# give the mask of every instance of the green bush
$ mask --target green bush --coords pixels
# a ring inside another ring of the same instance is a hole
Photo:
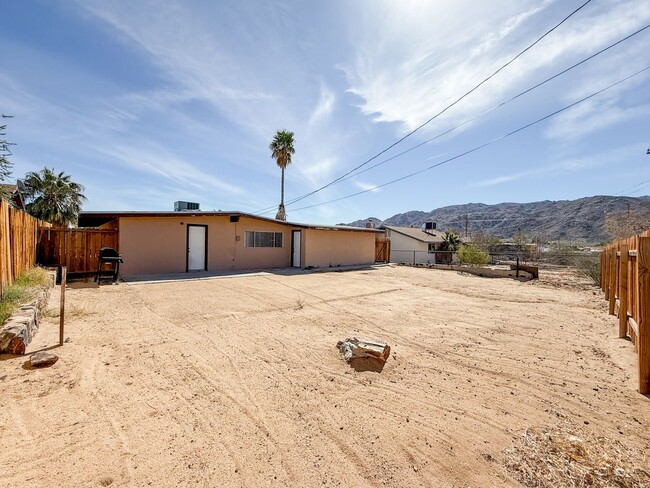
[[[477,246],[470,244],[462,244],[456,253],[459,260],[461,264],[477,265],[479,266],[486,265],[489,261],[489,254],[480,250]]]
[[[3,297],[0,301],[0,325],[2,325],[15,309],[24,304],[36,296],[38,290],[51,285],[51,278],[46,270],[36,267],[25,272],[16,279],[12,285],[8,286],[4,289]]]

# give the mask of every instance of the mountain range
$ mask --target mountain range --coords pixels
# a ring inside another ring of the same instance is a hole
[[[420,227],[426,222],[433,221],[439,230],[452,230],[463,236],[470,236],[479,233],[510,240],[520,229],[528,239],[538,239],[542,242],[553,241],[569,241],[587,243],[601,243],[612,239],[615,227],[627,222],[632,227],[650,228],[650,196],[633,197],[621,196],[593,196],[572,200],[519,203],[506,202],[490,205],[479,203],[472,203],[442,207],[428,212],[415,210],[394,215],[384,220],[373,217],[345,224],[364,228],[369,220],[374,226],[389,225],[409,227]]]

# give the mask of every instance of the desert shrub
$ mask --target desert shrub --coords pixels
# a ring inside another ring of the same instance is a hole
[[[555,242],[550,245],[548,250],[544,254],[544,260],[550,264],[566,266],[574,265],[575,262],[577,247],[561,242]]]
[[[600,285],[600,258],[599,253],[598,255],[592,256],[583,255],[574,257],[576,269],[580,274],[585,276],[593,280],[595,284]]]
[[[459,260],[461,264],[477,265],[481,266],[487,264],[489,261],[489,257],[488,253],[481,251],[477,246],[470,244],[462,244],[456,253]]]

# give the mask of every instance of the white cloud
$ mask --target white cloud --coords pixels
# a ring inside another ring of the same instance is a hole
[[[316,159],[303,159],[304,162],[296,167],[298,168],[302,177],[313,186],[320,185],[330,177],[333,171],[337,167],[337,162],[335,158],[327,157]]]
[[[113,158],[118,163],[137,171],[153,175],[161,176],[169,180],[207,192],[221,191],[231,195],[239,195],[245,192],[240,186],[227,183],[201,170],[177,156],[162,148],[150,146],[145,148],[130,146],[116,145],[109,147],[98,148],[96,149]]]
[[[561,8],[553,9],[553,15],[540,15],[558,2],[546,2],[521,13],[521,2],[503,1],[498,4],[461,1],[443,5],[436,2],[418,5],[417,16],[413,12],[416,7],[388,2],[373,2],[375,14],[369,16],[353,36],[357,49],[353,60],[343,68],[349,84],[349,91],[362,99],[359,109],[376,122],[396,122],[406,131],[413,129],[446,106],[494,71],[568,12]],[[493,105],[513,89],[523,87],[539,79],[537,72],[547,73],[556,71],[559,62],[589,54],[650,21],[650,3],[625,0],[605,5],[589,5],[510,66],[446,113],[439,121],[431,124],[430,128],[462,120]],[[601,71],[614,71],[625,66],[607,64]],[[640,56],[645,52],[642,44],[634,51]]]
[[[319,99],[309,119],[309,125],[313,125],[325,119],[331,115],[336,99],[335,94],[323,84],[321,83]]]
[[[648,75],[641,75],[636,78],[619,85],[560,114],[554,118],[545,133],[547,138],[568,140],[580,138],[597,131],[650,114],[650,104],[639,103],[634,105],[625,105],[624,100],[627,91],[647,83]],[[584,83],[592,93],[603,88],[609,83],[611,78],[620,78],[622,74],[619,72],[602,77],[597,88],[592,81]],[[585,87],[580,87],[569,94],[577,97],[583,95]],[[631,74],[629,68],[625,74]]]
[[[371,192],[380,192],[382,188],[376,188],[377,185],[375,184],[358,181],[354,181],[355,187],[356,186],[362,190],[368,190]]]
[[[532,173],[530,172],[523,172],[515,174],[496,177],[472,183],[468,186],[473,188],[482,187],[486,187],[493,186],[514,181],[518,180]]]

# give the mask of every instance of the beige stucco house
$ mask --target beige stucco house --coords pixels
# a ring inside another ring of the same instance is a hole
[[[119,251],[125,261],[120,269],[123,276],[149,274],[207,271],[239,270],[294,267],[303,268],[325,268],[352,265],[364,265],[373,264],[375,260],[375,236],[384,231],[342,226],[325,226],[285,222],[240,212],[207,212],[201,211],[137,212],[82,212],[79,217],[79,227],[113,228],[118,230]]]
[[[421,264],[436,264],[436,252],[441,250],[442,243],[444,242],[444,233],[434,229],[427,229],[410,227],[384,226],[386,237],[390,238],[391,243],[390,252],[390,261],[398,263]]]

